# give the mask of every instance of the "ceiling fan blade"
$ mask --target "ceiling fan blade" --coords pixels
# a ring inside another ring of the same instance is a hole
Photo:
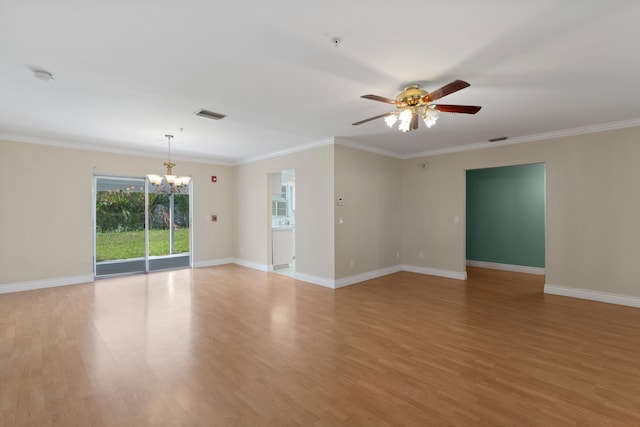
[[[396,105],[396,101],[391,99],[376,95],[372,95],[370,94],[368,95],[364,95],[360,97],[362,98],[382,102],[394,105]]]
[[[453,105],[437,104],[433,105],[438,111],[450,113],[476,114],[481,108],[480,106],[458,105]]]
[[[351,125],[355,126],[374,120],[388,116],[394,114],[393,112],[388,112],[390,113],[386,113],[379,115],[363,120],[354,123]]]
[[[443,97],[460,90],[470,86],[470,84],[464,81],[460,80],[456,80],[442,87],[431,92],[422,99],[424,99],[429,102],[432,102]]]

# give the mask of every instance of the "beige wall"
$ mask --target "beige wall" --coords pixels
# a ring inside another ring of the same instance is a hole
[[[271,195],[268,174],[294,168],[296,175],[296,230],[295,235],[296,273],[309,275],[324,279],[334,280],[333,186],[334,178],[334,145],[326,145],[320,147],[241,165],[234,168],[237,218],[235,230],[235,258],[265,268],[270,265],[271,243]]]
[[[336,279],[343,278],[399,265],[401,260],[396,256],[401,248],[401,218],[400,214],[401,160],[355,149],[340,145],[335,145],[335,198],[342,197],[345,205],[338,207],[334,199],[335,221],[335,261]],[[340,225],[340,217],[344,221]]]
[[[547,284],[640,297],[640,282],[635,268],[640,256],[640,128],[626,129],[407,160],[398,160],[334,144],[234,167],[229,167],[178,161],[177,172],[194,176],[194,257],[196,264],[232,257],[262,266],[270,265],[270,223],[268,174],[287,169],[296,169],[296,272],[332,281],[400,264],[461,273],[465,271],[465,171],[470,169],[542,162],[546,164],[547,221],[546,240]],[[162,169],[162,159],[114,154],[5,141],[0,144],[0,285],[92,274],[92,174],[139,176]],[[346,198],[343,208],[335,205],[337,195]],[[426,159],[430,168],[422,172],[417,165]],[[210,214],[218,214],[219,223],[208,222]],[[211,184],[210,175],[218,175],[218,184]],[[401,260],[394,258],[400,246]],[[344,217],[344,224],[337,224],[339,216]]]
[[[547,205],[546,254],[546,282],[553,285],[635,296],[640,296],[640,281],[636,268],[640,257],[640,137],[640,128],[626,129],[429,157],[404,161],[402,175],[403,263],[407,264],[462,272],[465,268],[465,170],[470,169],[541,162],[546,163],[546,201]],[[420,171],[416,165],[424,159],[431,165],[427,171]],[[453,216],[460,216],[460,224],[454,224]],[[426,255],[422,260],[417,256],[421,251]]]
[[[148,173],[159,173],[163,171],[162,159],[142,157],[24,143],[0,141],[0,285],[92,274],[93,238],[92,223],[93,209],[92,202],[93,174],[129,176],[143,176]],[[194,206],[194,263],[233,257],[233,176],[231,167],[177,161],[176,173],[193,176]],[[213,223],[207,220],[213,213],[218,214],[218,223]],[[218,175],[218,184],[211,183],[210,175]]]

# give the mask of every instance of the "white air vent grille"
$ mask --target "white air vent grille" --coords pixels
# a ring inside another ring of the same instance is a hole
[[[508,139],[509,138],[505,136],[503,137],[498,137],[489,139],[488,142],[494,142],[503,141]]]
[[[218,120],[222,119],[226,117],[226,115],[221,114],[206,110],[202,109],[197,111],[193,114],[203,117],[211,119]]]

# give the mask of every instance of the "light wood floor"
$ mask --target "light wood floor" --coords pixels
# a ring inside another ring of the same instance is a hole
[[[271,273],[264,273],[237,266],[220,267],[157,273],[29,292],[0,295],[0,426],[65,426],[475,426],[640,426],[640,310],[543,294],[541,277],[469,268],[469,281],[463,282],[403,272],[334,291]]]

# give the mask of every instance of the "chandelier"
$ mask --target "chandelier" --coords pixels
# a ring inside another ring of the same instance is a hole
[[[178,177],[172,173],[172,168],[177,165],[171,161],[171,139],[175,136],[171,135],[165,135],[168,141],[168,161],[163,163],[167,169],[167,173],[163,176],[152,174],[148,174],[147,177],[153,192],[159,192],[167,195],[176,194],[181,194],[187,192],[191,177],[187,176]]]
[[[439,112],[434,104],[429,103],[426,99],[428,94],[417,85],[408,85],[405,89],[396,99],[395,103],[397,110],[386,117],[385,122],[391,128],[399,119],[400,123],[398,129],[403,132],[411,131],[418,128],[418,121],[421,117],[428,128],[430,128],[435,124],[439,116]]]

